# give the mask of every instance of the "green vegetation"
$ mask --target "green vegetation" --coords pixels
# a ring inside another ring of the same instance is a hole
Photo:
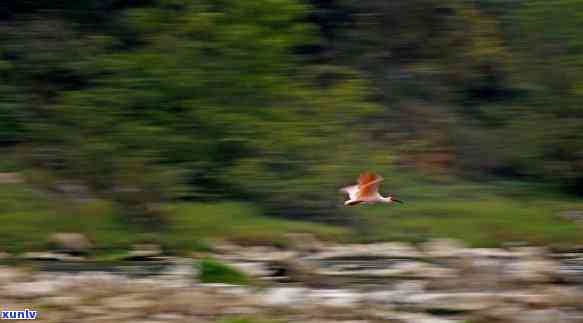
[[[204,283],[224,283],[242,285],[247,285],[251,283],[251,279],[243,273],[222,263],[212,259],[208,258],[209,259],[204,259],[198,264],[200,272],[199,276],[199,280]]]
[[[242,243],[286,245],[285,233],[298,232],[311,232],[323,239],[340,240],[350,234],[348,229],[335,226],[288,220],[262,216],[259,209],[248,204],[232,202],[216,203],[186,203],[170,205],[170,227],[158,230],[145,230],[127,223],[108,201],[99,200],[78,205],[62,199],[57,199],[49,192],[37,190],[26,184],[0,184],[0,217],[2,221],[0,228],[0,249],[17,253],[26,251],[47,249],[47,239],[52,232],[82,232],[95,242],[98,260],[113,260],[126,255],[132,244],[147,241],[153,241],[159,243],[171,252],[209,251],[208,241],[219,240],[230,240]]]
[[[497,183],[493,185],[464,183],[459,181],[435,183],[420,181],[418,186],[403,190],[399,195],[407,204],[394,206],[376,205],[358,209],[355,222],[366,234],[362,235],[361,241],[400,240],[418,242],[433,238],[443,237],[458,238],[475,247],[493,247],[509,241],[520,241],[538,245],[546,244],[557,245],[583,243],[581,233],[582,225],[558,217],[559,212],[567,210],[583,210],[583,203],[567,196],[546,196],[538,187],[531,184],[518,185],[518,183]]]
[[[98,242],[98,247],[112,250],[121,248],[125,249],[130,247],[131,243],[140,239],[118,221],[117,216],[108,201],[94,201],[79,207],[75,207],[64,200],[59,200],[52,198],[51,193],[39,191],[27,185],[17,184],[0,184],[0,215],[2,222],[0,229],[0,244],[4,250],[15,252],[46,249],[48,236],[54,232],[84,232],[92,239]]]
[[[346,238],[350,233],[349,229],[336,226],[305,222],[279,219],[275,217],[269,217],[262,215],[260,209],[244,203],[226,202],[222,203],[196,203],[180,204],[172,206],[171,228],[167,232],[162,234],[163,239],[177,243],[177,249],[189,249],[192,243],[196,244],[201,237],[206,240],[219,240],[226,239],[243,244],[264,244],[285,246],[286,242],[285,234],[296,232],[310,232],[325,240],[334,240],[338,241]]]
[[[181,203],[168,205],[169,226],[158,230],[145,230],[127,223],[109,202],[101,200],[76,205],[24,184],[0,184],[0,215],[2,222],[0,229],[0,245],[3,250],[18,252],[46,249],[48,236],[54,232],[82,232],[95,242],[97,259],[105,261],[117,259],[126,255],[132,244],[147,241],[159,242],[167,251],[188,254],[192,251],[208,251],[212,241],[228,240],[242,244],[287,246],[286,233],[309,232],[324,240],[344,242],[365,242],[391,240],[418,242],[437,237],[458,238],[473,246],[497,246],[506,241],[525,241],[534,244],[582,244],[581,226],[557,217],[558,212],[566,210],[583,210],[583,203],[565,198],[544,199],[544,195],[530,196],[531,188],[514,188],[500,184],[494,186],[465,184],[419,184],[424,188],[411,187],[399,193],[407,204],[390,206],[381,205],[353,208],[345,219],[346,225],[336,226],[310,222],[284,219],[263,215],[261,209],[248,203],[234,202]]]
[[[0,172],[20,172],[28,184],[0,184],[0,248],[17,252],[44,248],[47,235],[55,231],[79,231],[96,241],[98,256],[121,253],[137,241],[156,241],[174,253],[208,249],[210,239],[229,239],[244,243],[284,244],[286,232],[309,231],[325,239],[367,241],[381,239],[421,240],[439,236],[459,237],[474,245],[497,245],[506,240],[523,240],[535,243],[580,243],[578,225],[555,218],[556,211],[583,208],[575,199],[583,193],[583,60],[581,3],[570,0],[479,1],[439,0],[141,0],[29,1],[5,0],[0,13]],[[343,208],[336,189],[353,181],[361,170],[377,171],[387,178],[386,187],[410,203],[398,207]],[[77,203],[75,187],[95,199],[88,203]]]
[[[555,202],[539,202],[525,203],[517,202],[500,197],[496,199],[488,199],[477,201],[468,201],[428,202],[417,205],[409,205],[405,208],[383,209],[377,206],[363,212],[369,233],[366,239],[379,240],[401,240],[422,241],[431,238],[444,237],[457,238],[465,241],[472,246],[481,247],[492,247],[499,246],[501,242],[512,241],[522,241],[537,245],[548,244],[562,244],[566,243],[577,244],[583,243],[580,226],[568,221],[559,219],[555,213],[562,208]],[[579,204],[580,210],[583,205]]]

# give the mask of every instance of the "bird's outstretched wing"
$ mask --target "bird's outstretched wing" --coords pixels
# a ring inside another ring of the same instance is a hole
[[[383,179],[382,177],[376,174],[369,172],[364,172],[359,176],[358,181],[358,197],[362,199],[363,198],[373,197],[378,193],[378,189]]]
[[[348,194],[350,199],[354,199],[357,197],[359,189],[358,190],[358,185],[351,185],[353,186],[349,186],[341,188],[340,191],[345,193]]]

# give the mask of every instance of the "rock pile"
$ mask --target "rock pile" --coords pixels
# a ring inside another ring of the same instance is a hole
[[[236,266],[264,282],[256,286],[240,286],[220,284],[203,284],[197,281],[193,259],[174,259],[172,266],[161,272],[147,277],[136,277],[98,272],[71,273],[53,272],[37,272],[9,267],[0,267],[0,299],[3,310],[38,309],[41,322],[130,322],[135,323],[214,322],[233,317],[245,317],[260,320],[278,319],[284,322],[328,322],[361,323],[384,322],[403,323],[506,322],[529,323],[568,323],[583,322],[583,286],[576,278],[582,272],[564,265],[566,260],[579,259],[581,255],[555,255],[544,248],[516,247],[505,249],[471,249],[456,241],[440,240],[417,246],[400,243],[387,243],[367,245],[319,246],[315,248],[298,244],[300,250],[279,250],[274,248],[225,246],[216,248],[221,252],[213,256]],[[152,251],[148,256],[158,256],[159,250],[155,248],[143,248]]]

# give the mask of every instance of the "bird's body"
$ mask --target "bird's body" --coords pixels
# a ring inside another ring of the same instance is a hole
[[[382,183],[383,178],[375,173],[365,172],[359,176],[357,185],[348,186],[341,189],[342,192],[348,194],[349,199],[343,204],[346,206],[351,206],[363,203],[369,204],[380,203],[385,203],[389,204],[394,202],[403,203],[403,202],[394,198],[391,193],[387,197],[383,197],[378,191],[381,181]]]

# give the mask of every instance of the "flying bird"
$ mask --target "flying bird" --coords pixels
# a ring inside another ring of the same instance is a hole
[[[349,199],[343,204],[346,206],[353,206],[362,203],[370,204],[381,203],[388,203],[388,204],[396,202],[401,203],[405,203],[395,198],[392,193],[385,197],[383,197],[378,191],[380,184],[383,180],[382,176],[369,172],[363,172],[358,178],[358,184],[342,188],[340,191],[348,194]]]

